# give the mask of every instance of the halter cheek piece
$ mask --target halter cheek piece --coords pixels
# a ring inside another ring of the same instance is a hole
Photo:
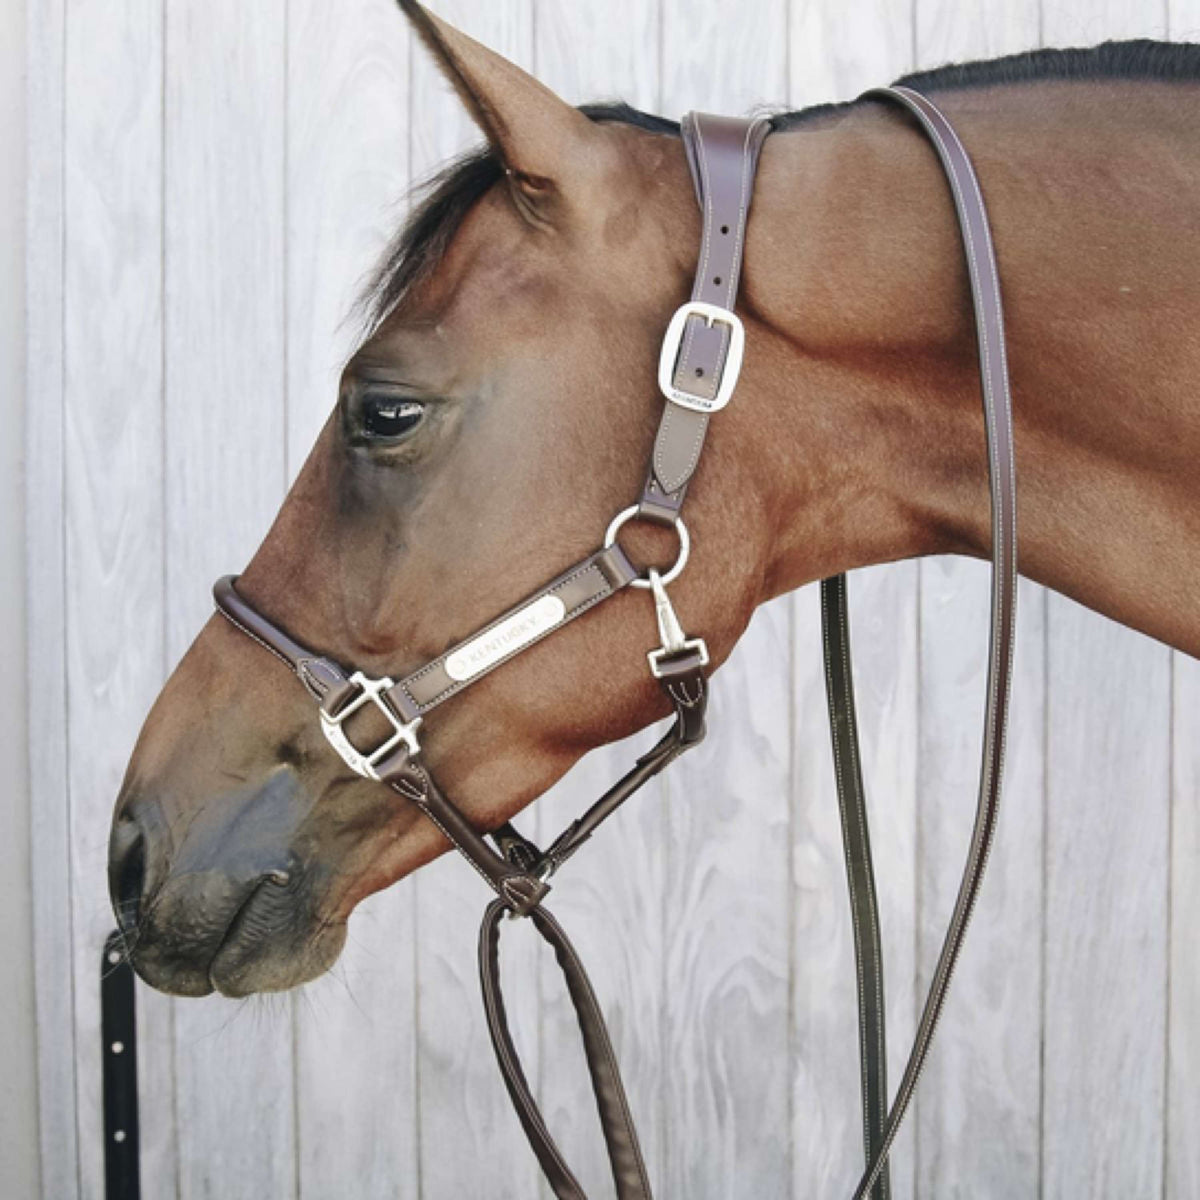
[[[557,1198],[587,1200],[542,1119],[509,1034],[500,988],[498,949],[501,916],[528,916],[555,951],[577,1013],[619,1200],[650,1200],[651,1189],[608,1032],[588,977],[568,937],[543,904],[551,876],[630,795],[705,735],[708,651],[703,639],[685,635],[666,590],[686,566],[691,542],[679,513],[702,450],[710,418],[730,401],[742,360],[745,330],[734,311],[756,166],[770,123],[691,113],[682,122],[682,137],[703,218],[703,238],[692,296],[672,317],[663,344],[657,379],[666,401],[641,497],[612,520],[600,548],[453,649],[398,681],[369,678],[308,650],[246,603],[228,576],[215,586],[216,607],[228,620],[290,667],[318,702],[321,730],[352,771],[385,785],[423,810],[496,892],[481,927],[479,959],[485,1011],[499,1064],[519,1118]],[[889,1108],[886,1083],[882,959],[851,676],[845,575],[822,583],[822,619],[828,696],[856,954],[866,1169],[854,1199],[887,1200],[887,1156],[921,1073],[981,881],[996,819],[1014,643],[1016,581],[1015,488],[1011,410],[999,288],[985,208],[971,164],[951,126],[932,102],[908,88],[889,88],[865,93],[906,106],[934,145],[950,185],[966,254],[979,347],[992,509],[992,607],[982,772],[973,836],[960,889],[904,1074]],[[648,655],[648,667],[670,701],[676,718],[665,736],[544,851],[506,824],[484,839],[439,788],[422,762],[420,738],[425,715],[465,687],[627,586],[652,592],[661,644]],[[680,541],[676,561],[668,570],[639,574],[617,542],[622,525],[636,519],[674,528]],[[390,732],[374,748],[359,748],[349,739],[347,720],[370,705],[385,718]]]

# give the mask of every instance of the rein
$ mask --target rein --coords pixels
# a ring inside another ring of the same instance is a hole
[[[685,635],[666,590],[687,564],[691,544],[680,512],[713,415],[729,402],[741,367],[745,333],[735,307],[756,166],[771,123],[690,113],[680,129],[703,218],[703,235],[692,297],[674,313],[664,338],[657,379],[666,401],[641,497],[612,520],[600,548],[468,639],[399,681],[351,672],[300,644],[247,603],[227,576],[214,586],[215,605],[225,618],[292,669],[317,702],[323,734],[351,769],[418,805],[497,893],[483,917],[478,955],[485,1011],[501,1073],[530,1143],[558,1200],[587,1200],[552,1137],[528,1085],[509,1030],[500,987],[499,940],[502,917],[528,917],[554,950],[576,1011],[619,1200],[651,1200],[651,1187],[607,1027],[585,969],[566,933],[544,905],[551,876],[627,798],[705,735],[708,652],[704,639]],[[898,103],[914,115],[936,150],[952,191],[967,261],[979,350],[992,512],[991,626],[982,769],[974,829],[960,888],[904,1074],[889,1109],[887,1097],[882,953],[852,682],[845,574],[825,580],[821,588],[826,681],[856,954],[865,1167],[853,1200],[888,1200],[887,1158],[923,1068],[981,882],[996,822],[1014,646],[1016,587],[1016,502],[1011,409],[999,284],[984,203],[969,158],[947,120],[927,98],[902,86],[864,94]],[[484,839],[439,788],[422,761],[419,733],[426,714],[471,683],[627,586],[652,592],[661,644],[648,654],[648,668],[672,704],[675,720],[664,737],[543,851],[507,823]],[[679,555],[669,570],[638,572],[617,542],[622,526],[635,519],[675,529]],[[373,749],[361,750],[350,741],[346,722],[363,709],[382,715],[390,732]]]

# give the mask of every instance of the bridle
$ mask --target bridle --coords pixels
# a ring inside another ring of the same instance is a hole
[[[213,589],[217,608],[230,622],[290,667],[319,704],[320,728],[351,770],[391,788],[428,816],[497,893],[482,919],[479,954],[484,1005],[496,1056],[519,1118],[557,1198],[587,1200],[544,1123],[521,1066],[504,1013],[498,958],[501,917],[528,917],[557,954],[578,1019],[619,1200],[650,1200],[651,1189],[607,1028],[587,975],[566,933],[544,905],[550,877],[630,795],[705,735],[708,651],[703,639],[685,635],[666,590],[687,564],[690,542],[680,511],[702,451],[710,419],[731,398],[742,360],[745,330],[734,311],[757,160],[771,123],[692,113],[682,122],[681,133],[702,214],[703,236],[692,296],[673,315],[663,342],[657,379],[666,401],[641,497],[612,520],[600,548],[463,642],[398,681],[351,672],[300,644],[245,602],[228,576]],[[1016,586],[1016,501],[1011,410],[999,285],[985,207],[970,161],[949,122],[926,97],[899,86],[865,93],[902,104],[914,115],[938,153],[952,192],[969,272],[979,351],[992,509],[991,621],[987,701],[978,807],[962,882],[903,1077],[889,1108],[887,1092],[881,943],[854,706],[845,575],[822,582],[822,618],[827,690],[855,945],[866,1168],[853,1196],[885,1200],[889,1193],[887,1157],[924,1065],[983,874],[996,820],[1014,647]],[[485,839],[438,787],[421,759],[420,731],[429,712],[515,655],[627,587],[651,591],[661,642],[648,656],[648,667],[672,705],[675,720],[664,737],[543,851],[507,823]],[[638,572],[617,541],[623,525],[638,519],[676,530],[679,554],[669,570]],[[371,750],[358,749],[347,734],[348,719],[367,708],[384,717],[389,733]]]

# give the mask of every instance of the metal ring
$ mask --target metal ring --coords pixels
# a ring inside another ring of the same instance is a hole
[[[668,571],[659,573],[661,585],[667,585],[674,581],[682,572],[687,563],[690,552],[690,539],[686,526],[681,517],[675,516],[673,524],[679,540],[679,552],[675,562]],[[605,535],[604,544],[605,549],[611,548],[616,542],[617,534],[626,523],[639,515],[639,505],[632,505],[617,514],[609,525]],[[630,581],[630,585],[636,588],[649,589],[651,584],[648,578],[638,577]]]

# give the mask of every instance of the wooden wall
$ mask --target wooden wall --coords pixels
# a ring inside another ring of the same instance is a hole
[[[111,804],[145,708],[208,611],[211,579],[249,557],[332,402],[354,288],[403,213],[405,188],[475,135],[387,0],[42,0],[29,8],[29,682],[44,1197],[102,1195],[96,968],[109,914],[103,868]],[[896,1197],[1192,1197],[1200,1194],[1200,741],[1200,665],[1033,587],[1024,588],[1007,811],[941,1038],[893,1162]],[[852,962],[822,691],[816,594],[812,588],[765,608],[717,684],[712,739],[600,836],[556,887],[557,909],[591,964],[611,1020],[660,1195],[693,1199],[846,1194],[860,1158]],[[546,1197],[490,1058],[473,973],[481,886],[450,856],[361,907],[338,970],[297,994],[245,1003],[172,1000],[141,990],[144,1192],[149,1198]],[[666,114],[845,98],[916,66],[1121,35],[1200,36],[1200,0],[473,0],[441,0],[438,10],[575,100],[617,96]],[[948,914],[973,810],[985,649],[986,572],[975,563],[934,559],[859,573],[852,581],[866,755],[885,917],[895,1078]],[[512,976],[524,975],[518,1027],[553,1124],[598,1196],[608,1192],[571,1018],[556,977],[519,928],[510,939]],[[526,820],[554,831],[627,759],[621,746],[594,754]]]

